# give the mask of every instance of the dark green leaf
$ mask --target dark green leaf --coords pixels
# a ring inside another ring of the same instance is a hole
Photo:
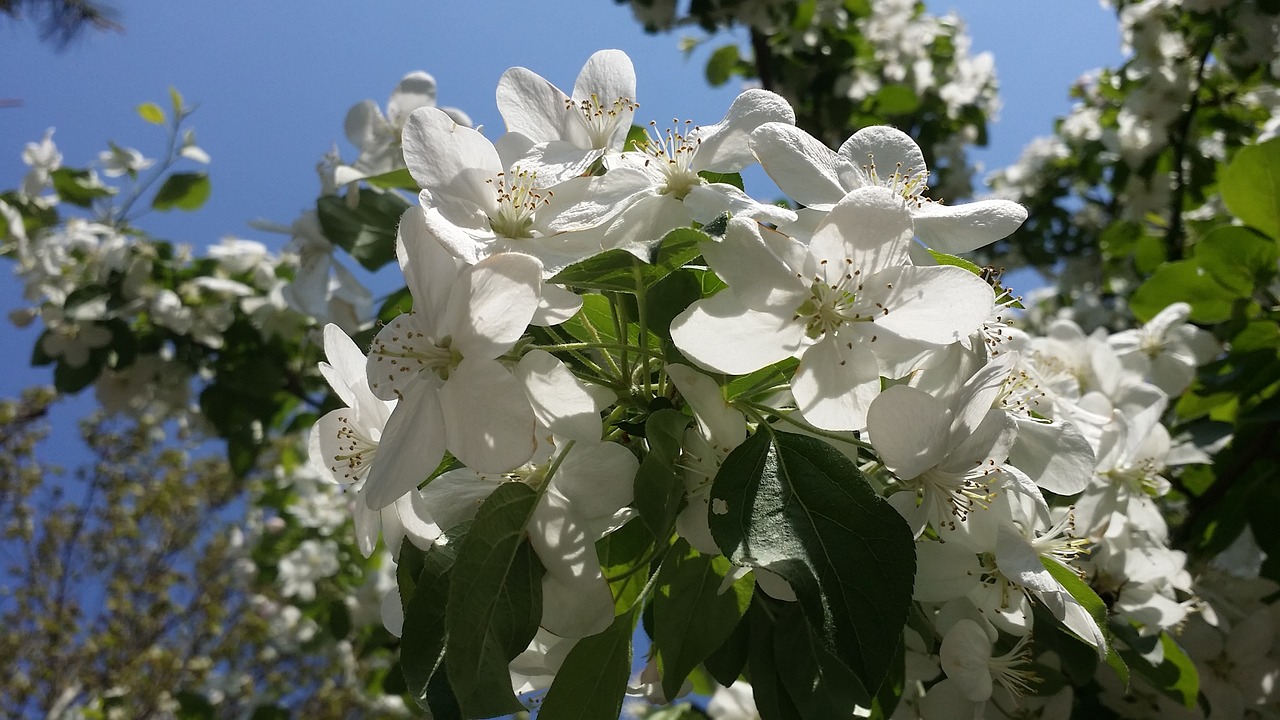
[[[634,604],[648,578],[648,573],[636,568],[653,546],[654,540],[642,521],[632,521],[596,542],[597,555],[606,578],[616,578],[610,582],[610,589],[615,599],[615,612],[624,612]]]
[[[765,605],[768,601],[758,594],[749,614],[750,630],[749,668],[754,700],[761,720],[806,720],[801,714],[787,691],[781,678],[776,656],[774,626]]]
[[[665,539],[669,534],[679,508],[679,503],[684,494],[684,485],[681,473],[675,466],[683,441],[683,434],[691,419],[679,411],[672,409],[663,409],[651,414],[645,422],[645,431],[650,450],[642,462],[634,481],[634,503],[644,523],[654,537]]]
[[[423,709],[434,710],[430,705],[432,680],[439,672],[444,661],[447,636],[446,625],[446,611],[449,595],[449,573],[456,559],[455,542],[434,546],[427,552],[420,554],[421,568],[417,575],[412,595],[407,601],[401,638],[401,667],[407,691]]]
[[[727,640],[703,660],[703,667],[721,685],[728,686],[738,679],[745,667],[748,659],[750,622],[748,617],[740,620]]]
[[[735,563],[772,569],[790,582],[820,637],[869,691],[879,688],[889,671],[911,603],[915,571],[915,549],[912,534],[899,514],[873,491],[854,464],[829,444],[814,438],[763,429],[728,455],[715,479],[711,495],[710,528],[722,550]]]
[[[288,710],[274,705],[262,705],[255,708],[250,720],[288,720],[290,716]]]
[[[79,366],[73,366],[63,357],[58,358],[54,371],[54,385],[59,392],[70,394],[76,393],[88,386],[99,376],[105,359],[103,352],[95,351],[90,353],[85,363]]]
[[[167,178],[158,191],[152,201],[152,207],[157,210],[165,211],[175,209],[193,211],[202,207],[211,194],[211,185],[207,173],[175,173]]]
[[[1236,217],[1272,238],[1280,238],[1280,139],[1272,139],[1265,143],[1241,148],[1229,164],[1221,171],[1219,181],[1220,192],[1227,207]]]
[[[448,678],[465,716],[488,717],[520,711],[522,707],[512,691],[508,669],[509,661],[526,648],[536,632],[541,616],[541,567],[524,538],[527,525],[538,502],[538,493],[523,483],[504,483],[482,504],[465,539],[461,543],[451,574],[447,608]]]
[[[637,269],[635,256],[624,250],[611,250],[566,267],[547,282],[591,289],[622,292],[635,294],[638,282],[649,288],[699,255],[698,243],[711,240],[707,234],[691,228],[679,228],[668,233],[662,240],[649,263],[643,263]]]
[[[648,308],[648,323],[650,330],[665,339],[670,339],[670,325],[674,318],[684,311],[694,302],[702,297],[702,288],[699,276],[691,270],[682,267],[656,283],[646,296]]]
[[[668,698],[678,697],[682,685],[693,669],[728,639],[750,605],[754,582],[748,578],[742,578],[722,593],[720,589],[726,575],[733,569],[727,558],[699,554],[682,538],[670,551],[659,572],[656,595],[653,600],[655,634],[653,640],[662,668],[663,693]]]
[[[178,709],[177,716],[178,720],[212,720],[216,715],[214,706],[202,695],[188,691],[177,692],[175,697],[178,702]]]
[[[87,170],[78,170],[64,167],[53,171],[50,175],[53,186],[60,199],[81,207],[90,207],[93,200],[115,194],[115,188],[105,186],[91,173]]]
[[[323,231],[328,239],[344,249],[363,266],[370,270],[376,270],[395,259],[395,238],[400,219],[409,206],[407,202],[394,193],[381,193],[367,192],[361,194],[359,204],[354,208],[350,207],[345,199],[335,196],[325,196],[317,199],[317,215]]]
[[[855,707],[868,707],[872,699],[851,670],[836,658],[815,635],[815,631],[795,604],[775,603],[774,650],[778,674],[788,694],[804,718],[850,718],[855,716]]]
[[[539,720],[593,720],[619,717],[631,667],[631,641],[635,623],[635,612],[617,616],[610,627],[598,634],[578,641],[568,653],[549,690],[538,714]]]

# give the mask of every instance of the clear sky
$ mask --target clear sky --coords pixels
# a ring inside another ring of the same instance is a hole
[[[26,170],[19,159],[23,145],[56,126],[55,138],[69,166],[86,166],[110,140],[156,155],[164,133],[138,119],[134,107],[148,100],[166,106],[170,84],[200,107],[189,123],[212,158],[213,196],[202,211],[149,215],[139,224],[154,235],[203,247],[228,234],[259,239],[278,249],[285,239],[250,229],[246,222],[259,218],[287,223],[314,203],[318,187],[313,167],[335,141],[349,159],[354,157],[342,134],[343,119],[350,106],[368,97],[382,105],[399,78],[411,70],[426,70],[437,78],[440,104],[460,107],[497,136],[502,125],[493,102],[497,78],[510,66],[523,64],[568,90],[587,56],[599,48],[623,48],[637,65],[640,120],[715,122],[739,88],[708,89],[702,75],[705,51],[688,60],[677,50],[678,35],[645,36],[626,8],[605,0],[531,2],[412,0],[274,0],[252,3],[205,0],[110,0],[120,11],[125,33],[89,34],[62,52],[38,41],[34,26],[0,21],[0,99],[19,101],[17,107],[0,107],[0,188],[14,188]],[[992,148],[974,154],[989,169],[1012,162],[1028,140],[1051,131],[1053,118],[1069,109],[1068,87],[1082,72],[1120,60],[1114,12],[1094,2],[1027,2],[1023,0],[929,0],[931,12],[954,10],[967,20],[975,51],[994,52],[1005,107],[991,132]],[[0,396],[11,397],[29,384],[51,381],[49,369],[26,369],[36,330],[15,330],[2,319],[6,341],[0,344]],[[20,289],[6,266],[0,272],[0,311],[18,306]]]

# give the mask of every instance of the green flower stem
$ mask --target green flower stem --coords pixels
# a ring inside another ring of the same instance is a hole
[[[567,349],[566,352],[591,371],[598,377],[610,381],[602,384],[612,385],[622,381],[622,376],[617,373],[617,367],[613,367],[615,374],[611,375],[602,367],[577,349]],[[551,327],[547,327],[545,331],[560,345],[570,344],[557,332]],[[598,335],[591,327],[591,334],[599,341]],[[605,357],[612,363],[612,357],[605,353]],[[539,349],[547,349],[548,346],[543,346]]]
[[[639,607],[643,607],[645,602],[656,586],[658,577],[660,573],[656,570],[650,577],[632,605],[632,610]],[[662,560],[674,545],[670,541],[670,537],[668,540],[660,550],[660,551],[651,557],[648,564],[658,561],[659,567]],[[647,564],[642,564],[637,567],[645,567]]]
[[[636,299],[638,308],[639,342],[641,357],[642,372],[644,377],[644,385],[646,393],[649,397],[653,397],[653,388],[651,379],[650,356],[648,352],[648,325],[646,295],[647,289],[644,282],[643,271],[640,259],[632,257],[632,266],[636,289]]]
[[[609,300],[611,313],[615,329],[615,334],[622,346],[619,360],[619,364],[623,380],[629,383],[631,376],[628,352],[630,347],[627,342],[628,338],[626,327],[628,323],[625,307],[617,293],[609,293],[607,296]]]
[[[822,429],[794,417],[789,413],[784,413],[776,409],[760,404],[744,401],[740,401],[733,404],[749,410],[764,425],[764,415],[775,415],[784,421],[814,435],[828,439],[851,444],[861,449],[874,452],[873,446],[869,443],[843,434]]]
[[[634,352],[648,359],[649,357],[661,359],[661,353],[647,348],[638,348],[634,346],[614,343],[599,343],[572,342],[555,345],[529,345],[529,349],[539,349],[551,352],[583,350],[584,349],[617,350]]]
[[[590,320],[585,312],[581,312],[580,315],[583,325],[596,343],[602,343],[602,338],[598,330]],[[613,372],[620,382],[625,382],[625,376],[611,354],[607,353],[603,353],[605,360]]]

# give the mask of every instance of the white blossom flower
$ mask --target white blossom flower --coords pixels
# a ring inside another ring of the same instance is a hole
[[[535,414],[519,381],[496,359],[508,351],[523,334],[540,303],[542,266],[534,257],[517,253],[499,253],[464,268],[430,237],[421,213],[411,207],[402,218],[397,239],[397,254],[414,302],[413,312],[399,315],[382,329],[375,338],[367,368],[369,387],[378,398],[401,400],[387,422],[383,438],[396,451],[380,454],[370,471],[366,500],[371,509],[382,509],[418,486],[441,460],[446,449],[476,472],[504,473],[526,462],[535,449]]]
[[[618,50],[600,50],[589,58],[576,80],[572,96],[567,95],[539,75],[523,67],[510,68],[498,82],[497,103],[511,137],[499,142],[530,144],[530,149],[522,154],[520,164],[547,181],[559,181],[580,175],[607,153],[621,151],[632,124],[636,103],[636,76],[630,57]]]
[[[316,596],[315,582],[335,574],[339,571],[338,547],[335,541],[308,539],[301,542],[298,547],[281,557],[278,564],[278,579],[281,585],[281,594],[285,597],[296,597],[305,602],[313,601]]]
[[[911,213],[916,235],[929,247],[945,253],[957,254],[983,247],[1012,233],[1028,217],[1025,208],[1009,200],[995,199],[954,206],[944,205],[927,197],[929,173],[919,146],[905,133],[887,126],[872,126],[858,131],[845,142],[837,152],[833,152],[819,141],[791,124],[769,122],[752,133],[751,146],[765,169],[783,191],[806,207],[822,211],[829,211],[852,190],[863,187],[886,187],[902,200]]]
[[[118,146],[113,143],[110,150],[101,152],[99,156],[99,161],[102,165],[104,174],[108,177],[120,177],[127,174],[131,176],[154,165],[154,160],[146,158],[136,149]]]
[[[1210,333],[1186,322],[1190,314],[1191,307],[1183,301],[1167,306],[1141,327],[1112,334],[1107,339],[1108,344],[1113,348],[1126,368],[1141,375],[1169,395],[1177,397],[1191,384],[1197,367],[1210,361],[1220,352],[1221,347]]]
[[[850,430],[864,427],[867,408],[880,390],[880,365],[896,363],[905,348],[911,356],[921,346],[953,343],[977,330],[991,311],[995,299],[991,287],[964,269],[953,267],[916,267],[909,264],[908,247],[912,233],[911,216],[886,188],[870,187],[855,190],[833,208],[817,229],[808,247],[741,218],[732,219],[723,243],[702,243],[703,256],[729,287],[707,299],[696,301],[671,323],[672,338],[685,355],[703,367],[731,374],[745,374],[797,354],[801,359],[791,387],[798,406],[807,420],[826,430]]]

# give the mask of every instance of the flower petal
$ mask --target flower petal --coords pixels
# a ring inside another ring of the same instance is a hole
[[[803,334],[803,326],[792,321],[789,315],[761,312],[746,308],[729,287],[706,299],[696,301],[671,322],[671,336],[676,345],[687,357],[703,367],[720,372],[742,375],[767,366],[791,356],[799,349]]]
[[[448,450],[467,466],[481,473],[505,473],[521,465],[531,457],[536,447],[534,413],[519,382],[497,361],[481,357],[465,357],[440,389],[440,408],[448,420],[446,428]]]
[[[767,122],[795,123],[795,113],[787,101],[777,94],[761,89],[749,89],[738,96],[733,102],[722,120],[714,125],[696,128],[691,134],[691,141],[701,142],[693,159],[694,171],[709,170],[724,173],[738,172],[757,161],[750,148],[750,134],[757,128]]]
[[[887,468],[903,480],[911,480],[938,464],[948,451],[947,442],[952,422],[952,413],[943,402],[924,392],[908,386],[896,385],[888,388],[873,400],[867,414],[867,427],[872,444]]]
[[[950,254],[964,253],[980,248],[1005,237],[1016,231],[1027,218],[1027,210],[1015,202],[997,199],[981,201],[953,206],[928,201],[912,210],[916,234],[927,246],[937,251]]]
[[[419,380],[411,385],[389,420],[384,431],[365,486],[365,502],[370,509],[380,510],[416,488],[440,464],[445,448],[445,423],[437,388],[431,380]]]
[[[828,210],[837,203],[854,187],[850,182],[856,170],[848,158],[838,155],[806,132],[790,124],[773,122],[762,125],[750,134],[750,146],[767,173],[783,192],[806,207],[823,210]]]
[[[827,337],[805,350],[793,379],[792,388],[798,407],[808,421],[820,428],[831,430],[857,430],[866,426],[868,409],[880,391],[880,377],[875,355],[860,343],[854,342],[838,332]]]
[[[573,374],[564,363],[546,351],[532,350],[522,357],[512,373],[523,386],[538,421],[553,433],[576,441],[595,444],[601,441],[602,422],[594,397]]]
[[[478,263],[463,270],[451,292],[441,332],[452,337],[453,346],[462,352],[464,358],[495,358],[509,350],[523,334],[539,304],[541,286],[542,264],[533,257],[517,253],[499,253],[488,257]]]
[[[403,148],[406,165],[419,186],[434,196],[451,195],[471,200],[487,210],[496,208],[496,195],[489,181],[504,169],[492,143],[477,131],[458,124],[448,114],[434,107],[424,107],[414,111],[406,122],[403,133]]]
[[[509,132],[517,132],[538,143],[561,139],[560,128],[568,97],[551,83],[527,68],[513,67],[502,74],[497,87],[497,105]]]

